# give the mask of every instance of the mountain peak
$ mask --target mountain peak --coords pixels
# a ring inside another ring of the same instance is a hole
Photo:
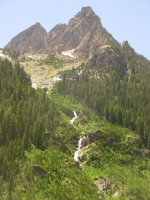
[[[90,6],[82,8],[67,24],[59,24],[54,27],[48,34],[39,22],[35,24],[18,35],[12,39],[10,43],[5,47],[13,50],[22,51],[26,53],[43,54],[55,53],[62,54],[62,52],[74,49],[74,56],[80,59],[86,59],[88,54],[89,56],[95,51],[97,47],[103,45],[107,43],[111,40],[113,40],[113,38],[103,27],[101,23],[100,19],[94,12]]]
[[[129,43],[126,39],[124,42],[123,40],[122,47],[130,47]]]
[[[121,46],[123,50],[129,53],[134,54],[135,54],[135,51],[134,50],[130,45],[126,39],[125,42],[124,40]]]
[[[42,27],[40,23],[38,22],[33,25],[34,26],[38,26]]]
[[[91,7],[89,6],[85,7],[82,7],[81,12],[86,12],[88,15],[91,11],[92,12],[95,14]]]
[[[32,50],[34,46],[36,46],[37,43],[39,47],[39,41],[40,43],[47,34],[46,30],[42,27],[40,23],[35,23],[35,24],[23,31],[13,38],[5,47],[5,48],[9,48],[9,49],[17,51],[21,51],[25,53],[29,53],[29,52],[33,53],[35,50],[34,51]]]
[[[76,24],[78,24],[84,20],[87,21],[87,24],[91,23],[90,24],[91,27],[92,23],[98,20],[98,24],[99,22],[101,25],[100,19],[95,13],[92,9],[92,8],[88,6],[89,7],[83,7],[82,6],[81,11],[78,12],[74,17],[70,19],[68,25],[70,25],[71,23],[72,26]]]

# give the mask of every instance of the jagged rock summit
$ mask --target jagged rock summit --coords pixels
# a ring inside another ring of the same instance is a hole
[[[80,12],[75,15],[69,22],[68,24],[57,24],[48,34],[46,31],[39,23],[37,23],[19,34],[12,39],[4,48],[9,48],[16,51],[21,51],[25,53],[40,54],[47,54],[52,53],[61,54],[65,51],[72,50],[73,56],[80,59],[85,59],[95,51],[98,47],[103,45],[110,41],[115,40],[103,27],[101,23],[100,19],[94,12],[91,7],[83,7]]]
[[[123,42],[121,46],[123,50],[127,52],[132,54],[133,56],[135,53],[135,52],[133,48],[132,48],[128,42],[129,41],[123,41]]]
[[[41,45],[41,42],[43,39],[47,34],[46,30],[42,27],[40,23],[36,23],[36,24],[32,26],[24,31],[20,33],[11,40],[5,47],[6,48],[10,48],[11,50],[20,51],[26,53],[39,53],[37,52]],[[34,46],[38,47],[39,48],[34,48],[36,47]]]

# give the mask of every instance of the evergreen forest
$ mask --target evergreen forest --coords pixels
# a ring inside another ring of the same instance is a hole
[[[80,75],[77,74],[72,80],[67,79],[67,72],[63,74],[63,78],[62,82],[57,83],[57,89],[58,93],[65,97],[68,96],[72,96],[83,105],[91,109],[98,117],[98,126],[97,123],[97,119],[95,123],[88,123],[87,119],[79,121],[80,126],[84,127],[86,132],[99,133],[97,141],[92,145],[93,143],[83,149],[84,169],[91,178],[96,179],[101,176],[109,178],[124,189],[119,199],[131,199],[146,200],[150,199],[148,184],[150,180],[149,172],[150,166],[150,119],[150,86],[149,82],[150,78],[150,61],[142,56],[135,53],[134,55],[124,51],[117,44],[111,44],[114,51],[119,52],[126,58],[129,70],[127,75],[123,75],[122,70],[115,66],[110,65],[105,68],[98,68],[84,69]],[[83,69],[82,64],[79,69],[79,70]],[[113,195],[107,198],[114,198]],[[103,199],[107,199],[106,195]]]
[[[40,89],[36,90],[31,87],[31,81],[29,75],[26,74],[23,68],[17,62],[13,67],[11,62],[7,60],[0,60],[0,164],[0,199],[53,199],[89,199],[96,199],[98,196],[96,186],[94,186],[92,182],[74,163],[70,148],[75,150],[75,146],[67,145],[72,143],[69,141],[77,139],[78,135],[74,127],[70,125],[63,115],[59,111],[55,105],[54,101],[49,98],[44,91]],[[88,186],[85,187],[88,181]]]
[[[114,51],[122,54],[127,61],[128,69],[128,74],[123,74],[122,70],[114,65],[110,65],[102,68],[93,67],[86,69],[83,62],[75,69],[73,65],[71,70],[64,71],[60,71],[60,76],[63,81],[56,82],[51,91],[47,93],[41,88],[36,89],[32,88],[32,84],[30,76],[19,63],[21,53],[5,50],[5,54],[13,58],[13,62],[0,58],[0,199],[5,200],[33,200],[96,200],[100,199],[140,200],[150,200],[149,190],[150,180],[150,94],[150,61],[142,56],[135,53],[126,52],[116,43],[110,44]],[[58,69],[62,68],[66,61],[54,55],[49,55],[45,60],[39,60],[38,65],[51,65]],[[73,157],[80,137],[84,138],[79,162],[75,162]],[[73,116],[73,110],[77,113],[78,117],[73,124],[69,124]]]

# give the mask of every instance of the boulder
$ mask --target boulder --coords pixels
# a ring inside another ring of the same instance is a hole
[[[100,130],[95,131],[97,132],[91,133],[93,132],[88,132],[87,136],[90,143],[97,141],[99,139],[101,132]]]
[[[88,137],[84,136],[83,135],[82,142],[82,147],[87,146],[89,144],[89,140]]]
[[[71,119],[75,116],[74,115],[73,111],[68,109],[64,109],[63,112],[65,115]]]

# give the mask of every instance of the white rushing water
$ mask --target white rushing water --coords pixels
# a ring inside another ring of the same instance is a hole
[[[80,154],[80,152],[82,148],[82,141],[83,137],[82,139],[81,135],[77,145],[77,150],[74,154],[74,160],[79,163],[80,163],[80,167],[81,166],[80,159],[79,160]],[[78,117],[76,112],[74,111],[73,110],[74,116],[70,121],[71,124],[75,123],[74,122]]]
[[[82,138],[81,136],[78,142],[78,145],[77,150],[74,154],[74,159],[76,162],[80,162],[79,157],[80,152],[82,147]]]
[[[78,117],[76,112],[74,111],[73,110],[74,116],[70,121],[71,124],[73,124],[73,123]]]

